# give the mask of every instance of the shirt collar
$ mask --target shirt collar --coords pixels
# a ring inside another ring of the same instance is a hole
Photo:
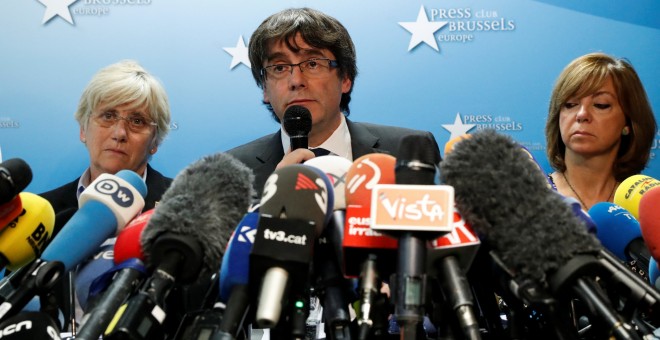
[[[347,159],[352,160],[351,136],[347,125],[345,116],[341,113],[341,122],[337,129],[333,132],[331,136],[320,145],[317,147],[329,150],[331,154],[339,156]],[[287,155],[290,151],[290,138],[282,126],[281,127],[281,135],[282,147]]]

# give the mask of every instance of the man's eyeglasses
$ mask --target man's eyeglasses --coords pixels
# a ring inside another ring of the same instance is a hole
[[[335,60],[331,60],[327,58],[314,58],[295,64],[276,64],[267,66],[261,69],[261,75],[265,80],[267,77],[278,80],[282,79],[293,73],[294,67],[298,66],[302,73],[309,77],[321,77],[327,75],[330,69],[338,67],[338,62]]]
[[[119,115],[116,112],[108,111],[107,112],[103,112],[95,116],[94,119],[96,123],[105,128],[109,128],[117,124],[119,120],[123,120],[127,122],[128,127],[130,131],[138,133],[144,132],[148,130],[151,126],[157,126],[157,123],[153,122],[146,118],[139,115],[132,115],[128,117],[123,117]]]

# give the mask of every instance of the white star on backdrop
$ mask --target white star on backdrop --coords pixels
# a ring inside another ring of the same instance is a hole
[[[49,21],[54,17],[58,15],[72,25],[74,25],[69,6],[79,0],[37,0],[42,4],[47,7],[43,18],[42,25]]]
[[[251,68],[251,64],[249,60],[248,53],[248,49],[243,39],[242,35],[240,35],[236,47],[227,47],[223,48],[226,52],[232,56],[232,60],[231,62],[230,69],[232,69],[241,63],[245,64],[249,68]]]
[[[439,50],[434,34],[437,31],[448,23],[443,21],[429,21],[423,5],[422,4],[416,22],[399,22],[400,25],[412,34],[408,50],[409,51],[418,45],[423,42],[425,43],[437,51]]]
[[[462,119],[461,121],[460,113],[457,113],[455,120],[453,124],[442,124],[442,127],[451,133],[449,140],[451,140],[461,135],[466,134],[470,130],[476,126],[475,124],[463,124]]]

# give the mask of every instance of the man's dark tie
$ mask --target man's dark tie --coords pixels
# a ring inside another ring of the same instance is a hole
[[[315,154],[316,157],[328,155],[330,154],[330,151],[326,149],[322,148],[315,148],[310,150]]]

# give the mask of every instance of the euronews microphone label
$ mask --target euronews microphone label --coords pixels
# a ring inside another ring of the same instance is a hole
[[[432,232],[451,232],[454,227],[453,221],[454,193],[453,187],[445,185],[413,185],[391,184],[377,184],[372,191],[371,208],[371,228],[375,230]]]

